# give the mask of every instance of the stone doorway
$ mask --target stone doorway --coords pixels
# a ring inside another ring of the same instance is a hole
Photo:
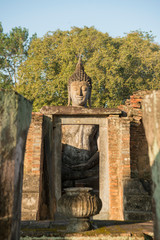
[[[61,143],[62,135],[62,126],[73,125],[97,125],[99,129],[99,181],[98,185],[99,195],[102,201],[102,209],[99,215],[95,216],[95,218],[100,219],[108,219],[109,217],[109,177],[108,154],[108,121],[106,117],[104,116],[97,117],[91,116],[66,116],[60,115],[62,116],[53,116],[53,139],[57,139],[54,142],[54,152],[53,157],[54,155],[55,173],[54,177],[55,179],[55,193],[56,203],[62,194],[62,172],[61,174],[62,166],[62,141]]]

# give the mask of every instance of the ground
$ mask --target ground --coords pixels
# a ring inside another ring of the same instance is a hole
[[[94,229],[86,232],[78,233],[66,233],[66,226],[67,222],[63,222],[41,221],[40,222],[34,221],[26,221],[21,223],[21,236],[20,240],[47,240],[52,239],[63,240],[61,239],[68,240],[102,240],[107,239],[130,240],[143,239],[148,240],[153,239],[153,221],[147,222],[141,222],[107,221],[92,221],[92,226],[93,224]]]

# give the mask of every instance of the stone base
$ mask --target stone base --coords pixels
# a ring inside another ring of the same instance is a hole
[[[67,227],[67,232],[73,233],[78,232],[82,232],[87,231],[91,229],[91,224],[89,220],[89,218],[71,218]]]

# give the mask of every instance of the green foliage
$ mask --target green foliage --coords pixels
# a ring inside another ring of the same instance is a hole
[[[120,104],[132,94],[135,90],[152,89],[158,89],[160,84],[160,46],[153,42],[153,36],[147,33],[136,31],[128,34],[122,38],[112,38],[106,33],[99,32],[93,27],[86,27],[82,28],[74,27],[69,31],[64,31],[58,30],[54,32],[49,32],[42,38],[35,38],[31,43],[28,52],[27,60],[20,65],[18,73],[18,81],[15,89],[33,102],[34,111],[38,111],[44,105],[67,105],[68,94],[67,89],[68,79],[74,71],[77,63],[79,54],[82,54],[82,58],[86,72],[92,79],[93,84],[92,93],[92,107],[114,107]]]
[[[17,80],[17,70],[21,63],[26,60],[27,56],[28,46],[29,48],[29,42],[33,39],[29,39],[29,37],[28,30],[24,28],[18,27],[13,28],[8,34],[3,33],[3,28],[1,22],[0,24],[0,87],[7,88],[12,88],[16,82]],[[35,34],[34,37],[35,39]]]

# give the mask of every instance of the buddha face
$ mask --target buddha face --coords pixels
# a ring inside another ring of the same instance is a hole
[[[89,85],[87,82],[83,81],[75,81],[73,82],[72,82],[70,86],[70,90],[72,102],[72,106],[85,106],[86,108],[87,104],[87,101],[89,97],[90,92]]]

